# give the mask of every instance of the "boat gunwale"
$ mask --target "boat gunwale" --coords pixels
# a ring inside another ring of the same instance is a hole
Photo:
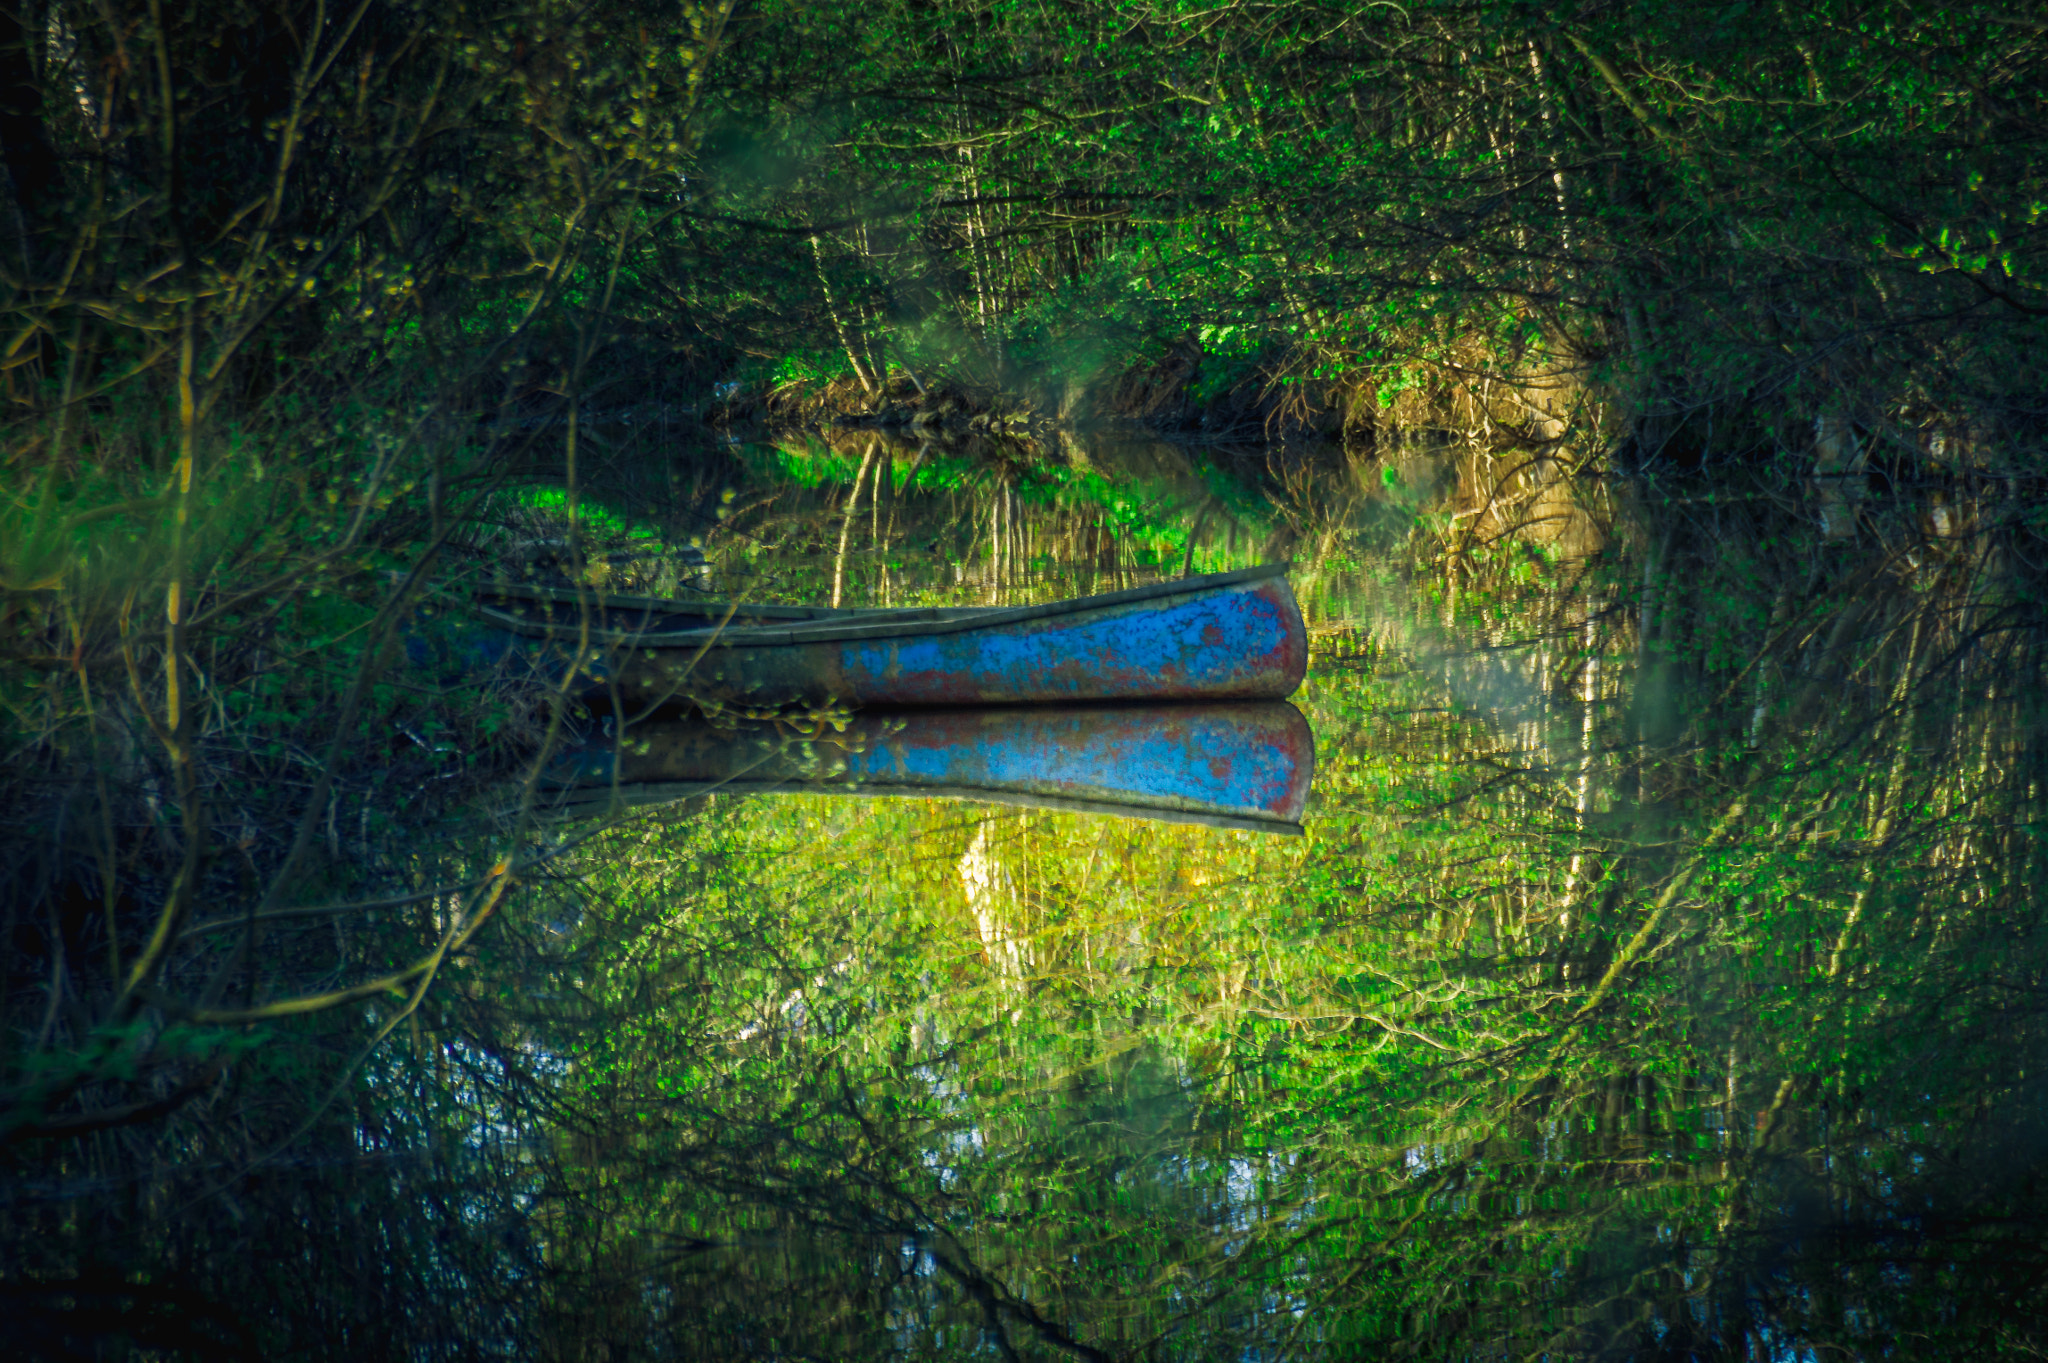
[[[903,610],[855,610],[785,626],[726,625],[686,630],[650,631],[645,629],[593,628],[589,636],[595,643],[641,647],[741,646],[787,646],[857,640],[922,637],[1013,625],[1203,593],[1286,576],[1292,562],[1282,561],[1228,572],[1172,579],[1106,593],[1020,607],[926,607]],[[554,637],[567,633],[568,625],[539,621],[479,604],[475,609],[495,623],[529,636]],[[600,610],[663,610],[682,605],[694,614],[707,614],[698,604],[643,597],[599,597],[592,603]],[[521,588],[497,593],[549,602],[584,604],[589,598],[557,589]],[[725,603],[703,603],[713,608],[726,607],[739,614],[744,608]],[[803,610],[785,607],[754,609]]]

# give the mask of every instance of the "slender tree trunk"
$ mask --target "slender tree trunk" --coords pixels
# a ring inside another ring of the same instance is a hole
[[[844,516],[835,562],[831,606],[836,609],[840,606],[843,594],[846,561],[853,524],[858,510],[860,491],[875,461],[881,440],[875,437],[869,444],[855,477]]]
[[[823,262],[821,245],[818,236],[814,234],[810,239],[816,273],[828,314],[841,345],[857,378],[866,392],[871,395],[877,391],[877,385],[868,368],[864,365],[851,333],[830,288]]]

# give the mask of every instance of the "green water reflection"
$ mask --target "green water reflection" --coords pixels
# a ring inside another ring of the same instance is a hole
[[[1024,472],[995,447],[961,451],[860,436],[730,451],[735,488],[704,536],[709,583],[792,601],[1008,603],[1292,556],[1317,650],[1299,703],[1320,736],[1305,840],[967,804],[712,798],[603,832],[535,909],[575,924],[561,1008],[534,1011],[534,1041],[564,1059],[535,1234],[577,1350],[608,1340],[631,1356],[1233,1358],[1944,1357],[2038,1350],[2044,1337],[2044,978],[2039,574],[2008,508],[1891,502],[1868,508],[1860,538],[1822,538],[1796,497],[1718,497],[1640,482],[1530,485],[1502,500],[1490,471],[1426,441],[1376,459],[1311,452],[1248,467],[1146,446],[1076,448],[1054,474]]]

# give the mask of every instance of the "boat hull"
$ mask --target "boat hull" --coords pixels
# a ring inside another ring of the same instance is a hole
[[[836,612],[756,607],[750,617],[717,618],[703,606],[631,598],[632,605],[563,593],[482,609],[482,618],[412,640],[414,657],[454,676],[511,666],[559,683],[573,668],[576,692],[645,709],[668,703],[741,710],[1054,704],[1086,702],[1277,700],[1292,694],[1304,676],[1308,649],[1303,619],[1279,565],[1030,607]],[[760,623],[770,610],[802,618]]]
[[[586,811],[670,801],[704,793],[777,791],[884,796],[951,797],[1279,832],[1298,832],[1314,771],[1313,734],[1300,712],[1283,701],[1153,707],[1115,706],[932,710],[855,715],[843,728],[808,737],[764,724],[724,730],[698,718],[634,724],[618,745],[599,744],[564,757],[549,773],[566,805]]]
[[[1285,579],[1273,578],[1168,601],[1135,602],[1045,619],[938,633],[777,644],[717,642],[707,648],[622,650],[607,679],[624,697],[641,702],[670,697],[742,706],[837,703],[855,708],[1040,704],[1087,701],[1284,699],[1299,686],[1307,661],[1306,632]]]

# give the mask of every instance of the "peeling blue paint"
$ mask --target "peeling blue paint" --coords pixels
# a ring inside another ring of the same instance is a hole
[[[841,645],[840,669],[858,696],[887,691],[891,704],[952,703],[990,697],[1055,701],[1164,693],[1210,696],[1273,694],[1275,672],[1288,670],[1282,655],[1296,630],[1279,601],[1264,591],[1239,591],[1078,620],[1070,626],[1048,621],[1019,632],[978,631]]]

